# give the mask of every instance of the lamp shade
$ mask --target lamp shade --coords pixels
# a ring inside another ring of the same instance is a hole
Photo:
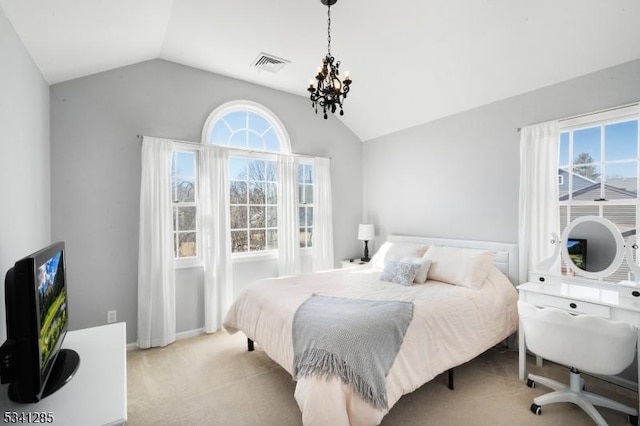
[[[373,240],[375,236],[375,232],[374,225],[372,224],[360,224],[358,230],[358,240],[367,241]]]

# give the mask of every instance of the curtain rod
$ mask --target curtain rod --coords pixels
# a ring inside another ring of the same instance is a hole
[[[326,158],[330,160],[333,158],[323,156],[308,154],[286,153],[280,153],[264,151],[248,150],[227,147],[215,145],[232,152],[239,153],[243,153],[273,155],[281,155],[302,157],[311,158]],[[174,142],[181,144],[193,145],[201,149],[204,145],[199,142],[188,141],[168,138],[161,138],[153,136],[148,136],[158,139],[168,139]],[[137,133],[136,137],[141,143],[145,135],[138,134]]]
[[[592,115],[614,111],[625,108],[640,105],[640,101],[627,104],[623,105],[604,109],[592,112],[584,113],[571,116],[556,120],[559,122],[562,122],[584,117]],[[549,122],[554,120],[550,120],[550,121],[531,124],[523,127],[527,127],[533,125],[541,124]],[[517,130],[519,132],[521,131],[522,127],[518,127]]]

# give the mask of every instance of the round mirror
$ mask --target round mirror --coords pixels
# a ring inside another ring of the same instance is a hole
[[[604,278],[616,271],[623,259],[624,239],[615,225],[607,219],[595,216],[585,216],[572,221],[563,232],[561,249],[562,255],[567,265],[577,274],[587,278]]]

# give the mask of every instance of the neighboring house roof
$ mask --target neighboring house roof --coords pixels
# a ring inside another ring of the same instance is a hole
[[[601,182],[597,182],[580,175],[572,173],[565,169],[559,169],[559,176],[563,176],[562,182],[559,186],[559,201],[566,201],[569,199],[568,184],[568,178],[571,173],[573,176],[573,185],[574,189],[572,199],[585,201],[590,200],[599,200],[601,197]],[[612,200],[637,199],[637,178],[609,178],[604,186],[605,200]],[[624,239],[636,234],[635,217],[635,206],[623,205],[612,205],[606,213],[606,217],[616,217],[621,218],[632,217],[628,224],[626,220],[615,221]]]

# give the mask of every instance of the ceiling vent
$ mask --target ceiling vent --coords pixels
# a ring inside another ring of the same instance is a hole
[[[290,63],[290,61],[276,56],[261,52],[252,63],[252,66],[259,70],[263,70],[275,73],[279,72],[286,64]]]

